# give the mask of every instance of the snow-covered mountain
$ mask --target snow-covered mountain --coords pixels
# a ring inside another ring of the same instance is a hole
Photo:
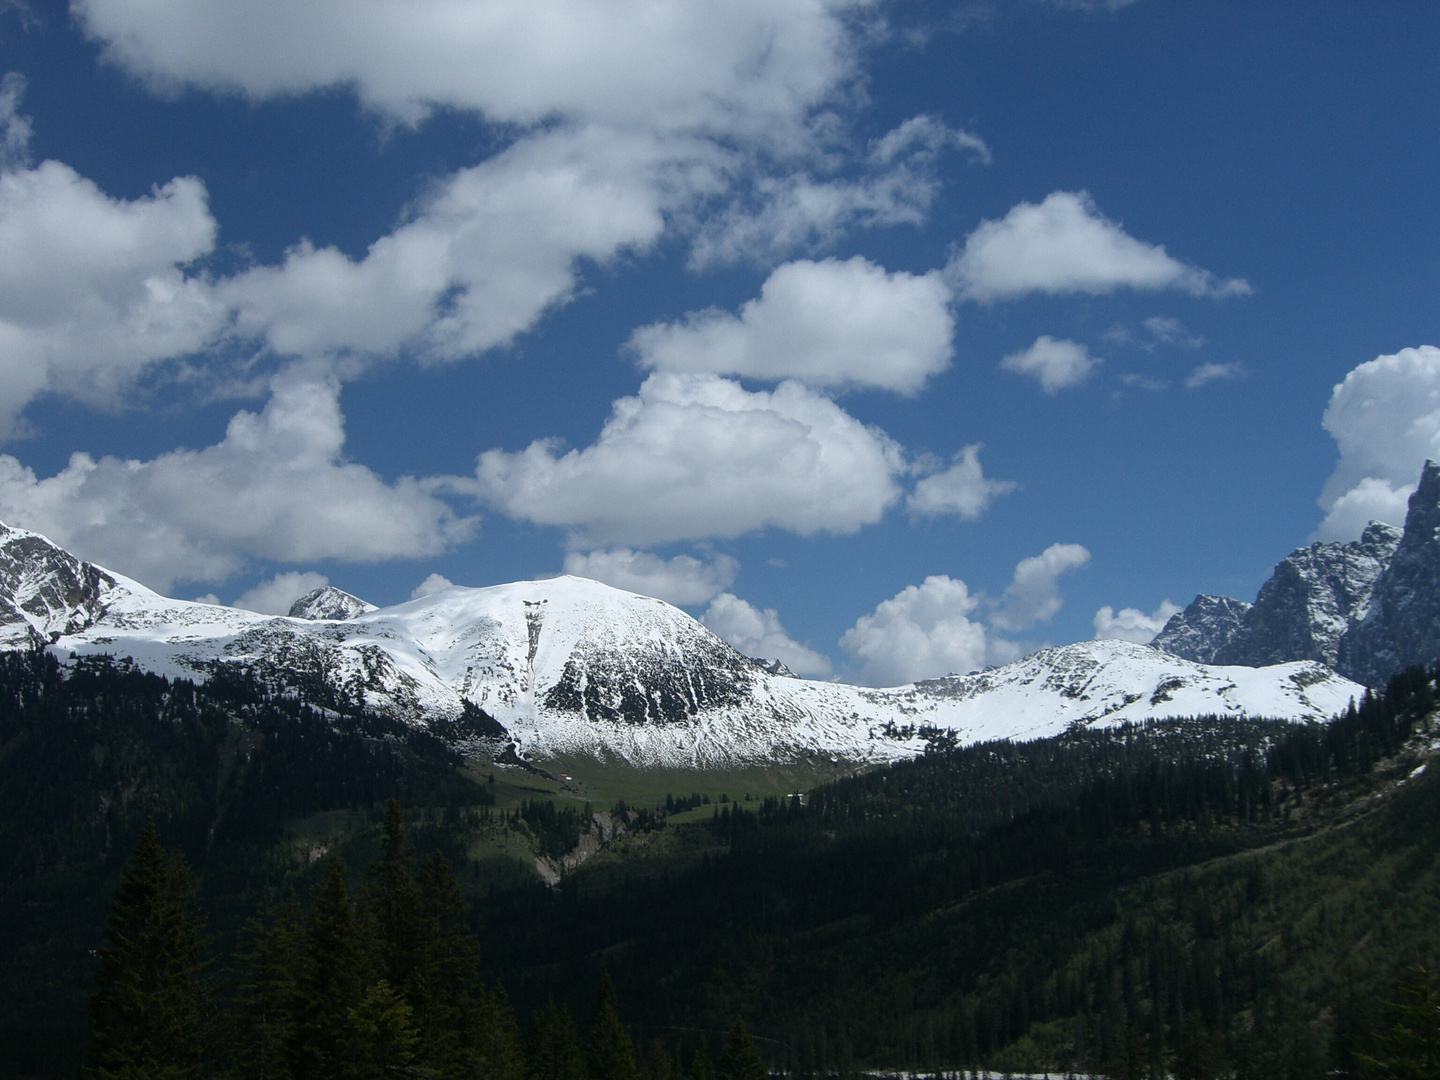
[[[484,711],[528,757],[583,755],[635,764],[699,767],[813,759],[879,762],[920,752],[930,728],[952,731],[962,741],[1055,734],[1070,726],[1211,713],[1324,720],[1361,691],[1319,663],[1301,662],[1260,669],[1200,665],[1146,646],[1116,641],[1085,642],[1046,650],[991,671],[882,690],[811,681],[742,655],[690,616],[662,601],[570,576],[477,589],[456,587],[380,610],[337,590],[317,590],[283,617],[166,598],[125,577],[82,562],[36,534],[6,528],[0,535],[0,648],[47,644],[61,656],[110,653],[169,676],[204,677],[218,664],[244,665],[277,682],[303,688],[318,679],[355,700],[418,725]]]
[[[1291,552],[1261,587],[1253,605],[1228,598],[1202,595],[1170,620],[1151,644],[1166,652],[1201,663],[1258,666],[1312,659],[1366,685],[1382,686],[1394,672],[1413,664],[1433,664],[1440,656],[1440,466],[1431,460],[1425,466],[1416,490],[1410,498],[1404,531],[1372,521],[1357,542],[1314,543]]]

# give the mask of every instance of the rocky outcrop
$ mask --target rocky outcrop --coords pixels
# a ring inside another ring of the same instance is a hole
[[[1404,667],[1440,660],[1440,466],[1428,461],[1409,504],[1404,531],[1372,521],[1358,541],[1317,543],[1295,550],[1278,564],[1251,606],[1229,598],[1202,595],[1170,621],[1151,644],[1164,651],[1196,662],[1257,667],[1301,660],[1317,661],[1360,683],[1378,687]]]
[[[1371,522],[1357,542],[1316,543],[1297,549],[1276,565],[1273,576],[1261,586],[1255,602],[1245,616],[1243,630],[1215,654],[1214,663],[1259,666],[1296,660],[1314,660],[1336,668],[1340,641],[1352,624],[1366,615],[1375,583],[1390,562],[1401,539],[1401,530],[1379,522]]]
[[[1440,656],[1440,465],[1428,460],[1415,492],[1410,497],[1403,536],[1384,570],[1375,581],[1365,614],[1353,623],[1339,644],[1337,670],[1366,685],[1379,685],[1393,673],[1413,665],[1433,665]]]
[[[1209,663],[1244,630],[1244,619],[1251,607],[1249,603],[1227,597],[1201,594],[1185,609],[1171,617],[1161,631],[1150,643],[1154,647],[1172,655],[1200,663]]]
[[[336,587],[327,585],[313,590],[296,600],[288,612],[289,617],[321,621],[343,621],[371,611],[378,610],[376,606]]]

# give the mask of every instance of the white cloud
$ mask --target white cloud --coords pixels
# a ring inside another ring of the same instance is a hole
[[[1155,341],[1168,344],[1179,344],[1189,348],[1198,348],[1204,344],[1204,338],[1189,334],[1179,319],[1168,316],[1155,316],[1144,319],[1142,324]]]
[[[1095,631],[1095,639],[1118,639],[1147,645],[1164,627],[1171,617],[1181,611],[1181,607],[1166,599],[1149,615],[1136,608],[1122,608],[1117,615],[1110,605],[1103,606],[1096,613],[1092,621]]]
[[[1340,458],[1318,501],[1327,513],[1314,538],[1348,540],[1357,538],[1371,517],[1398,526],[1404,523],[1407,502],[1426,459],[1440,459],[1440,350],[1432,346],[1405,349],[1356,366],[1334,390],[1323,417],[1324,428],[1336,439]]]
[[[273,578],[262,581],[236,598],[232,606],[270,615],[287,615],[296,600],[314,590],[329,585],[329,579],[324,575],[313,571],[277,573]]]
[[[15,167],[0,171],[0,437],[9,437],[21,410],[34,398],[47,392],[69,395],[92,405],[111,406],[134,379],[156,362],[200,349],[224,326],[225,314],[200,279],[186,274],[180,267],[213,249],[215,227],[200,180],[180,177],[131,202],[112,198],[64,164],[48,160],[33,168]],[[16,135],[13,101],[19,90],[7,80],[0,110],[11,110],[5,137],[23,143],[24,133]]]
[[[453,587],[453,582],[439,573],[431,573],[411,592],[410,599],[414,600],[429,596]]]
[[[798,675],[828,675],[832,665],[827,657],[796,642],[786,633],[774,609],[759,609],[730,593],[724,591],[713,600],[702,618],[704,624],[738,650],[750,657],[769,660],[777,659]]]
[[[1195,367],[1183,382],[1187,389],[1195,389],[1215,381],[1233,381],[1243,378],[1245,374],[1244,366],[1239,363],[1220,363],[1208,362]]]
[[[846,156],[826,158],[825,164],[849,163],[851,175],[826,177],[800,167],[788,172],[742,171],[731,179],[738,183],[728,205],[699,225],[689,260],[693,270],[745,260],[767,262],[786,257],[795,251],[822,246],[839,238],[847,229],[922,224],[943,182],[936,160],[943,149],[966,150],[982,163],[989,163],[989,149],[976,135],[948,128],[933,118],[924,115],[909,119],[873,143],[865,160],[856,166]]]
[[[907,507],[912,514],[930,516],[953,513],[967,520],[977,519],[995,497],[1014,491],[1018,485],[1012,481],[988,479],[984,476],[978,457],[981,444],[970,444],[956,454],[950,467],[920,480],[907,500]]]
[[[1161,247],[1132,238],[1120,225],[1102,216],[1088,193],[1054,192],[1037,205],[1023,202],[1014,206],[1002,220],[986,220],[968,237],[962,251],[951,262],[949,270],[960,297],[982,302],[1015,298],[1032,292],[1106,294],[1121,288],[1148,289],[1178,289],[1195,295],[1216,296],[1250,293],[1249,285],[1240,279],[1218,280],[1213,274],[1177,261]]]
[[[199,451],[179,449],[145,462],[75,453],[64,471],[42,480],[12,456],[0,454],[0,520],[42,532],[78,554],[164,590],[177,580],[220,581],[242,569],[249,557],[283,562],[372,561],[434,554],[469,536],[474,522],[460,518],[432,493],[433,483],[405,477],[389,484],[366,467],[343,460],[344,424],[335,380],[308,370],[292,370],[274,378],[270,400],[259,415],[243,410],[231,418],[223,441]]]
[[[744,303],[738,316],[714,309],[693,313],[682,322],[650,325],[635,331],[629,342],[643,366],[659,370],[731,374],[763,379],[796,378],[816,387],[874,386],[909,394],[915,393],[929,376],[947,368],[951,359],[954,323],[948,308],[949,291],[938,271],[919,276],[900,271],[891,273],[859,256],[847,260],[795,261],[777,268],[763,284],[760,297]]]
[[[223,606],[217,595],[212,592],[195,597],[193,602],[198,603],[202,603],[217,606]]]
[[[905,467],[899,446],[881,431],[864,426],[831,401],[794,382],[783,382],[772,392],[747,392],[736,382],[709,375],[657,373],[646,378],[637,396],[619,399],[594,445],[562,453],[552,441],[539,441],[520,452],[488,451],[478,458],[477,478],[480,497],[514,518],[575,529],[582,543],[655,543],[709,537],[733,537],[771,526],[810,536],[820,532],[849,533],[877,521],[901,494],[896,479]]]
[[[1085,345],[1068,340],[1057,340],[1042,334],[1029,348],[1005,357],[1000,366],[1005,370],[1034,377],[1046,393],[1054,394],[1060,390],[1077,385],[1085,379],[1094,368],[1104,361],[1100,358],[1091,356]]]
[[[22,167],[28,163],[28,146],[32,131],[30,120],[19,112],[19,105],[26,87],[25,79],[19,73],[11,72],[0,79],[0,170],[8,170]]]
[[[650,138],[587,128],[554,130],[521,141],[484,163],[449,176],[422,202],[413,219],[374,243],[360,261],[352,260],[337,250],[302,244],[290,251],[281,265],[254,268],[219,286],[218,294],[236,310],[239,331],[264,338],[279,354],[307,356],[349,353],[385,355],[411,345],[427,358],[456,359],[510,342],[550,308],[570,298],[577,283],[576,259],[605,262],[622,250],[646,248],[664,231],[664,205],[677,189],[711,182],[690,172],[711,151],[699,144],[660,143]]]
[[[700,604],[710,600],[733,583],[738,566],[737,560],[722,554],[713,555],[708,562],[684,554],[665,560],[652,553],[621,547],[567,555],[564,565],[566,573],[597,580],[615,587],[658,598],[680,606]]]
[[[895,685],[956,673],[968,673],[990,664],[1012,660],[1018,650],[1009,642],[992,638],[984,624],[970,617],[981,605],[963,581],[943,575],[931,575],[920,586],[910,585],[893,597],[880,603],[871,614],[860,617],[840,640],[841,647],[861,664],[858,680],[869,685]]]
[[[544,5],[522,0],[465,4],[444,0],[250,0],[77,0],[73,10],[88,33],[102,42],[109,58],[154,81],[237,91],[258,99],[334,86],[352,87],[365,105],[411,122],[442,106],[478,111],[494,121],[533,125],[557,116],[664,130],[705,130],[744,134],[794,121],[852,75],[855,63],[843,22],[843,5],[804,0],[734,0],[720,5],[661,0],[640,7],[597,0],[562,0]]]
[[[990,615],[990,623],[1004,630],[1017,631],[1039,622],[1049,621],[1060,609],[1064,602],[1058,588],[1058,580],[1064,574],[1085,566],[1090,560],[1090,553],[1082,545],[1057,543],[1052,545],[1039,555],[1023,559],[1017,564],[1012,580],[1001,597],[1000,606]]]

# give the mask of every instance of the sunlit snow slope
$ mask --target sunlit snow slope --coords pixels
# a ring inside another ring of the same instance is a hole
[[[876,690],[777,675],[733,649],[690,616],[661,601],[570,576],[477,589],[454,587],[408,603],[336,619],[264,616],[236,609],[164,598],[138,583],[77,559],[38,535],[0,526],[0,647],[48,646],[62,656],[110,653],[169,676],[203,677],[217,662],[249,666],[276,682],[295,684],[318,677],[366,704],[418,724],[460,717],[466,701],[499,720],[522,753],[533,758],[580,755],[638,765],[708,767],[821,758],[860,762],[892,759],[921,751],[927,727],[953,731],[962,741],[1055,734],[1069,726],[1210,713],[1324,720],[1363,691],[1317,662],[1259,668],[1206,666],[1128,642],[1087,642],[1046,650],[992,671]]]

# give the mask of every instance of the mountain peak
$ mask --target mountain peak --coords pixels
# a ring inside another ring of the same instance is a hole
[[[295,601],[288,613],[289,617],[318,621],[341,621],[351,619],[359,615],[378,610],[376,606],[333,586],[326,585],[311,591]]]

